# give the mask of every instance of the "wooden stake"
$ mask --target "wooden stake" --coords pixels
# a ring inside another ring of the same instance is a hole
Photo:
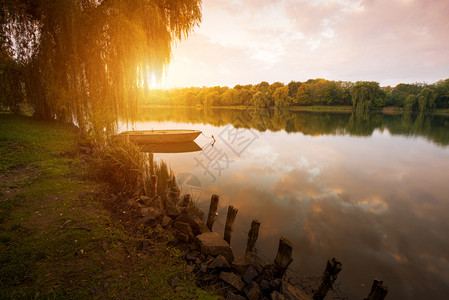
[[[254,253],[255,247],[256,242],[258,237],[259,231],[259,230],[261,223],[257,220],[253,220],[251,224],[251,228],[248,234],[248,237],[246,250],[246,254],[250,253]]]
[[[228,242],[229,246],[231,244],[231,240],[232,230],[234,223],[238,210],[232,206],[229,206],[228,209],[225,227],[224,236],[224,240]]]
[[[337,278],[338,273],[342,270],[342,264],[334,258],[327,260],[327,263],[326,268],[322,276],[321,281],[320,287],[318,289],[315,293],[313,297],[314,300],[323,300],[327,294],[328,292],[332,287]]]
[[[388,292],[388,288],[384,286],[383,285],[383,281],[381,280],[375,279],[373,282],[373,284],[370,292],[367,298],[363,299],[366,300],[383,300],[386,296]]]
[[[293,246],[291,242],[286,238],[285,237],[281,237],[279,242],[279,246],[277,254],[274,263],[279,266],[285,269],[287,268],[292,261],[292,250]]]
[[[212,231],[212,228],[216,218],[219,198],[219,196],[215,194],[213,194],[211,198],[210,206],[206,224],[210,231]]]
[[[157,175],[152,175],[151,178],[152,193],[151,196],[153,197],[157,195],[157,187],[158,179]]]

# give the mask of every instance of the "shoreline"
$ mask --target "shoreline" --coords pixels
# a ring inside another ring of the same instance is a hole
[[[3,262],[0,266],[2,296],[9,298],[33,298],[38,295],[45,298],[122,298],[145,299],[153,297],[160,298],[197,298],[216,299],[214,295],[197,286],[195,273],[189,272],[182,253],[173,247],[164,233],[153,229],[132,230],[135,220],[121,196],[112,194],[107,186],[92,179],[89,164],[93,157],[92,147],[81,142],[76,128],[56,122],[37,121],[29,117],[0,113],[0,217],[0,258]]]
[[[255,106],[246,106],[242,105],[234,106],[208,106],[198,105],[192,106],[184,105],[144,104],[139,107],[144,109],[153,108],[184,108],[182,109],[188,108],[201,110],[208,109],[244,110],[256,110]],[[353,110],[352,106],[321,106],[291,106],[282,110],[294,112],[332,112],[351,113]],[[368,112],[376,112],[385,114],[394,115],[402,114],[403,111],[401,107],[385,107],[377,110],[373,109]],[[449,108],[443,108],[441,109],[436,109],[432,112],[424,112],[427,113],[439,115],[449,115]],[[261,108],[261,110],[265,109],[272,110],[276,110],[276,107],[270,107],[268,108]],[[415,113],[420,113],[418,112],[412,112]]]

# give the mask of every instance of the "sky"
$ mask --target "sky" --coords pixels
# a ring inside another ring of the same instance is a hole
[[[382,86],[419,82],[433,83],[441,79],[449,78],[449,0],[443,0],[287,0],[248,0],[244,1],[228,0],[204,0],[202,6],[203,20],[190,36],[173,47],[172,60],[168,68],[164,86],[168,88],[199,86],[228,86],[256,84],[262,81],[275,82],[305,81],[312,78],[324,78],[329,80],[356,81],[360,80],[377,81]]]

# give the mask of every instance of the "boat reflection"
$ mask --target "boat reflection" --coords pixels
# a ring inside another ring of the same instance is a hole
[[[188,141],[190,142],[173,143],[159,144],[148,144],[142,143],[138,144],[141,146],[141,151],[147,153],[177,153],[194,152],[201,151],[202,149],[198,144],[193,141]]]

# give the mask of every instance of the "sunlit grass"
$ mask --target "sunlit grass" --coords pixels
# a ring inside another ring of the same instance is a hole
[[[135,299],[162,298],[166,299],[187,298],[206,298],[210,296],[196,287],[194,280],[185,270],[185,265],[178,250],[168,247],[164,240],[154,240],[153,251],[144,255],[136,250],[136,241],[146,233],[131,233],[125,230],[120,222],[112,217],[103,205],[100,195],[105,193],[98,183],[88,179],[76,153],[77,135],[73,128],[51,123],[35,122],[29,118],[0,114],[0,153],[9,155],[7,160],[2,154],[2,179],[0,201],[0,298],[13,299],[65,299],[118,298]],[[177,294],[166,282],[175,275],[180,278],[185,289]],[[7,144],[13,144],[19,147],[25,145],[20,153],[8,153]]]

